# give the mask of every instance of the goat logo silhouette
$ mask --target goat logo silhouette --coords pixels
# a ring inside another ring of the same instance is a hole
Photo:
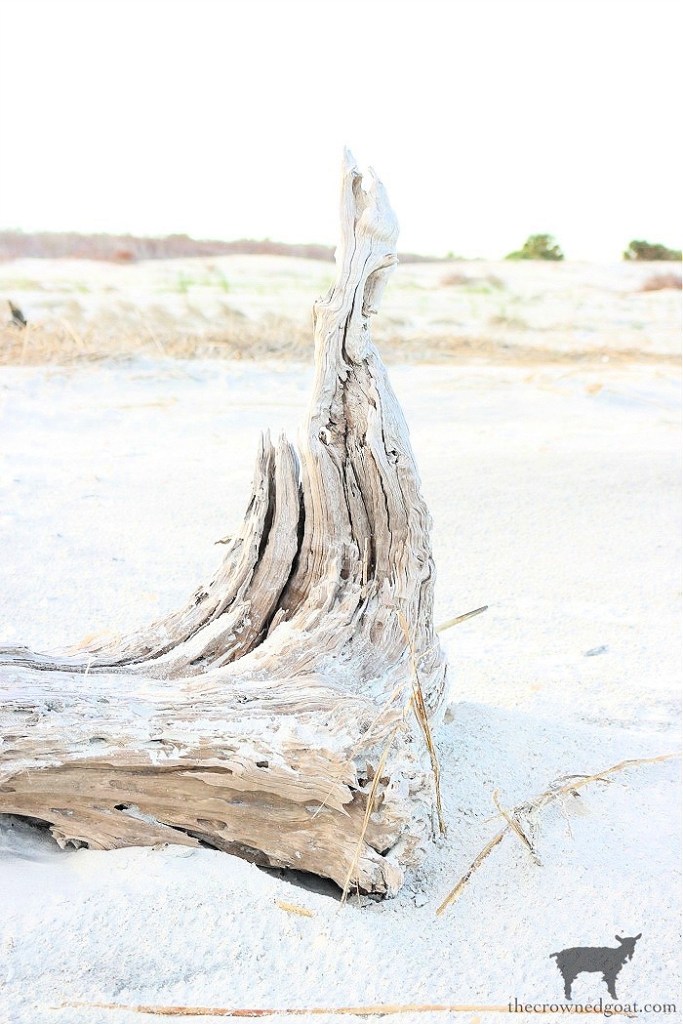
[[[580,973],[601,973],[611,997],[616,1000],[617,996],[615,988],[617,976],[626,962],[632,958],[636,942],[641,938],[642,932],[633,937],[614,936],[620,944],[616,947],[573,947],[549,955],[556,960],[557,966],[564,980],[565,996],[570,1001],[572,997],[571,992],[573,982]]]

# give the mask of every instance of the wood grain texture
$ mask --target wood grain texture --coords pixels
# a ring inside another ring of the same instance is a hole
[[[197,589],[183,609],[116,642],[48,656],[17,647],[0,649],[0,811],[50,821],[56,840],[104,848],[163,842],[204,843],[262,863],[316,872],[343,885],[360,844],[351,884],[361,891],[392,895],[400,887],[406,868],[418,862],[433,829],[434,780],[430,755],[411,703],[417,673],[427,713],[434,718],[442,703],[447,667],[433,624],[434,567],[430,545],[430,516],[423,500],[405,421],[370,335],[370,322],[396,259],[397,224],[381,183],[370,171],[367,190],[349,153],[342,170],[340,243],[336,284],[314,305],[315,377],[309,412],[297,445],[263,436],[257,457],[251,499],[242,525],[211,582]],[[369,819],[366,813],[376,767],[383,764]]]

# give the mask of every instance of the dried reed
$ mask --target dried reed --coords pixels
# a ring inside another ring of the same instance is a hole
[[[394,727],[384,748],[375,771],[369,795],[367,800],[364,818],[356,848],[344,883],[341,900],[342,905],[347,900],[352,877],[360,859],[360,855],[369,823],[370,817],[373,810],[380,778],[383,772],[391,746],[400,727],[400,723]]]
[[[489,605],[487,605],[459,615],[447,620],[436,627],[436,632],[442,632],[457,624],[464,622],[488,610]]]
[[[397,615],[409,648],[413,678],[413,684],[412,705],[417,719],[421,727],[429,754],[434,778],[436,807],[440,833],[445,836],[447,831],[444,817],[441,793],[441,779],[440,768],[428,718],[423,692],[420,680],[416,655],[409,628],[408,622],[402,612],[398,611]]]
[[[143,1005],[131,1005],[111,1003],[94,1003],[74,1002],[62,1004],[54,1009],[74,1008],[120,1010],[150,1015],[174,1017],[219,1017],[243,1019],[263,1018],[277,1016],[338,1016],[381,1017],[392,1015],[433,1013],[493,1013],[510,1014],[509,1005],[443,1004],[377,1004],[344,1007],[240,1008]],[[604,1015],[604,1009],[598,1007],[577,1005],[571,1007],[572,1014],[591,1014]],[[627,1010],[612,1009],[612,1014],[632,1018],[638,1015]],[[556,1011],[544,1010],[544,1016],[555,1016],[566,1013],[566,1008],[559,1007]]]
[[[307,908],[281,900],[276,900],[276,905],[281,909],[291,914],[309,918],[313,918],[316,916],[314,912]]]
[[[534,848],[515,819],[521,814],[527,814],[540,809],[568,794],[576,795],[578,790],[596,781],[610,782],[609,776],[634,766],[662,762],[680,756],[676,754],[667,754],[649,758],[640,758],[625,760],[594,774],[578,774],[564,776],[549,785],[547,789],[530,800],[514,808],[510,813],[499,807],[499,816],[505,817],[506,825],[483,847],[465,873],[447,895],[436,910],[437,917],[457,899],[472,875],[504,837],[511,832],[516,833],[529,849],[531,853],[535,854]],[[496,790],[494,802],[498,799]]]

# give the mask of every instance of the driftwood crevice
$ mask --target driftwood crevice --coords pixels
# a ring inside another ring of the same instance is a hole
[[[434,567],[430,545],[430,516],[423,500],[405,421],[370,335],[369,324],[396,259],[397,225],[381,184],[371,172],[367,191],[349,154],[342,173],[340,243],[336,284],[314,305],[315,377],[309,413],[297,445],[261,438],[250,502],[242,526],[210,584],[197,590],[183,609],[129,636],[54,657],[15,647],[0,649],[0,812],[27,815],[49,822],[59,843],[81,843],[100,849],[165,842],[210,845],[262,863],[314,872],[365,891],[392,894],[400,887],[406,868],[417,862],[433,829],[434,773],[412,696],[419,685],[428,715],[437,715],[446,685],[446,661],[433,626]],[[371,814],[365,818],[376,768],[382,764]]]

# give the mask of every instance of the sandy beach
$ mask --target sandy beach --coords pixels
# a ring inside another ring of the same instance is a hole
[[[676,1003],[680,980],[672,974],[679,942],[679,760],[631,766],[529,815],[538,864],[515,836],[507,836],[475,871],[457,900],[438,917],[435,911],[499,827],[493,792],[506,808],[524,804],[567,775],[591,775],[623,761],[675,753],[679,746],[680,462],[680,373],[676,362],[680,293],[638,291],[650,268],[573,266],[532,268],[472,263],[463,272],[478,284],[443,285],[448,266],[402,268],[389,290],[374,336],[387,344],[392,382],[404,409],[433,522],[437,623],[485,604],[489,611],[443,633],[453,673],[446,717],[437,735],[448,835],[437,840],[395,900],[340,903],[332,883],[280,876],[216,851],[168,846],[110,851],[60,850],[47,833],[17,818],[0,818],[0,970],[5,981],[0,1019],[11,1024],[130,1024],[144,1019],[136,1005],[272,1009],[271,1021],[335,1022],[334,1008],[414,1003],[400,1019],[488,1024],[502,1016],[487,1007],[563,1000],[562,978],[550,954],[569,946],[614,944],[614,935],[642,936],[616,987],[623,1003]],[[67,358],[34,359],[18,332],[1,372],[0,642],[55,651],[93,634],[121,632],[179,606],[222,559],[217,541],[241,523],[261,429],[295,435],[306,409],[312,369],[302,358],[306,308],[330,268],[282,266],[277,275],[266,258],[259,270],[247,258],[242,285],[235,263],[200,294],[190,285],[161,301],[151,284],[172,272],[167,263],[147,269],[24,265],[2,266],[3,289],[53,338],[71,336]],[[256,326],[277,309],[286,319],[272,335],[274,349],[215,358],[219,301]],[[581,974],[574,986],[575,1002],[609,998],[599,975]],[[195,358],[172,358],[180,322],[194,340]],[[135,351],[128,343],[142,309],[150,331]],[[475,1007],[462,1013],[417,1009],[425,1005]],[[67,280],[85,282],[88,292],[59,291]],[[130,317],[118,316],[122,293],[130,294]],[[41,288],[17,287],[40,276]]]

